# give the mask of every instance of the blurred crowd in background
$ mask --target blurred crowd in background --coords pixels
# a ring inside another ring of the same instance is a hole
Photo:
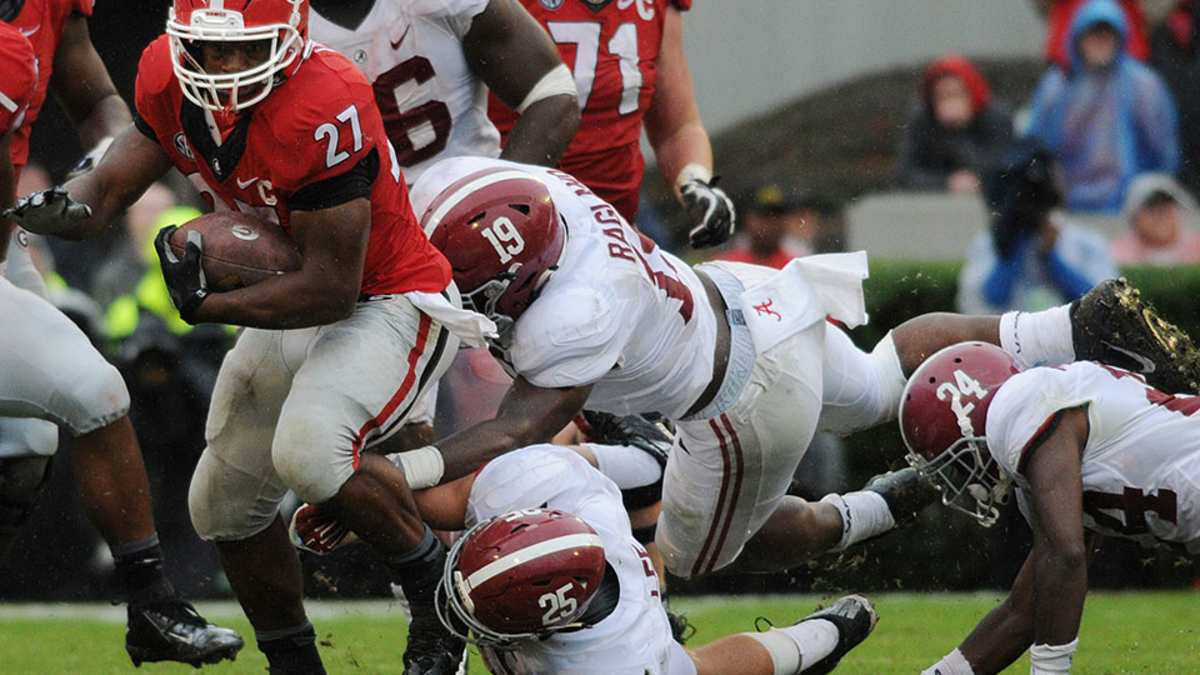
[[[962,230],[957,310],[972,313],[996,313],[1010,309],[1042,309],[1078,298],[1095,284],[1128,265],[1173,266],[1200,264],[1200,222],[1195,195],[1200,181],[1200,0],[1031,0],[1046,18],[1045,68],[1028,101],[1003,101],[970,58],[950,53],[927,64],[912,84],[911,108],[894,154],[894,190],[977,200],[985,214],[983,230]],[[171,303],[151,244],[158,229],[199,216],[198,201],[185,180],[178,178],[152,187],[106,237],[84,243],[34,239],[35,261],[51,287],[51,297],[123,371],[133,397],[132,416],[152,480],[160,534],[180,590],[189,596],[223,592],[215,553],[192,533],[186,505],[187,483],[204,444],[203,429],[207,403],[221,358],[236,336],[224,326],[189,326],[180,320]],[[847,207],[800,184],[766,183],[737,194],[739,233],[731,245],[707,256],[780,268],[797,256],[859,248],[847,228]],[[71,537],[94,545],[68,548],[33,544],[7,564],[12,573],[0,576],[0,596],[80,598],[92,584],[78,570],[105,575],[107,551],[77,509],[66,462],[60,462],[44,501],[64,508],[39,510],[25,538]],[[444,434],[491,416],[510,380],[484,351],[463,351],[440,386],[437,431]],[[846,454],[840,439],[819,436],[798,472],[798,492],[818,496],[847,482]],[[662,245],[696,262],[700,259],[672,224],[675,203],[645,198],[638,225]],[[33,160],[21,176],[19,195],[45,189],[58,178],[37,164],[39,147],[35,136]],[[806,575],[762,584],[771,588],[808,584]],[[867,249],[873,258],[887,259],[889,251]]]

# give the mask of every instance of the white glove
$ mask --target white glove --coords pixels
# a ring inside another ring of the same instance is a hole
[[[736,218],[733,204],[724,191],[716,187],[716,179],[709,181],[694,178],[681,186],[680,191],[685,209],[694,226],[689,233],[689,242],[693,248],[703,248],[722,244],[732,236],[736,227]]]
[[[23,197],[13,208],[5,211],[1,216],[36,234],[59,236],[73,232],[79,223],[91,217],[92,209],[86,204],[74,201],[61,185]]]

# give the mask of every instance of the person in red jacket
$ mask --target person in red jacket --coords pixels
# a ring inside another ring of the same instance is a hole
[[[644,164],[639,141],[644,124],[660,170],[687,211],[692,228],[688,238],[694,247],[707,247],[725,242],[734,231],[735,219],[732,202],[715,184],[711,144],[700,118],[682,38],[682,12],[691,9],[692,0],[521,0],[522,4],[547,30],[575,77],[581,114],[580,129],[558,165],[616,208],[629,223],[636,221]],[[488,113],[506,140],[518,117],[493,95]]]

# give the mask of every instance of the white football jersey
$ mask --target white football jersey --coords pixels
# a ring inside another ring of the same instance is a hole
[[[378,0],[358,27],[352,31],[323,18],[315,9],[310,10],[310,34],[314,40],[338,51],[355,63],[373,84],[384,124],[409,185],[413,184],[425,169],[442,158],[460,156],[497,157],[500,153],[500,135],[487,116],[487,89],[468,66],[462,43],[475,17],[486,9],[490,0]]]
[[[415,212],[421,214],[439,192],[459,178],[487,168],[504,167],[525,171],[544,181],[567,228],[568,237],[560,263],[534,303],[516,321],[507,360],[513,371],[540,387],[557,388],[594,384],[586,408],[620,415],[657,412],[676,420],[697,400],[712,378],[717,323],[703,286],[691,267],[638,233],[609,205],[572,177],[557,170],[486,158],[457,158],[444,161],[427,171],[411,192]]]
[[[986,432],[989,449],[1003,470],[1014,477],[1019,489],[1028,490],[1028,484],[1018,471],[1024,454],[1052,424],[1058,411],[1087,405],[1090,429],[1082,460],[1084,523],[1087,528],[1105,535],[1135,539],[1149,546],[1161,541],[1185,546],[1200,552],[1200,414],[1200,397],[1183,395],[1169,396],[1145,384],[1140,375],[1090,362],[1081,362],[1060,368],[1035,368],[1022,372],[1003,384],[989,407]],[[1022,498],[1023,511],[1028,499]]]
[[[571,449],[547,444],[527,447],[501,456],[484,467],[473,485],[468,501],[467,526],[517,509],[542,507],[560,510],[580,517],[598,533],[604,546],[606,559],[618,576],[621,595],[615,610],[594,626],[579,631],[557,634],[547,639],[524,643],[515,651],[481,650],[490,671],[499,675],[586,674],[623,675],[668,674],[668,663],[673,652],[671,630],[659,596],[659,582],[646,551],[633,537],[618,487]]]

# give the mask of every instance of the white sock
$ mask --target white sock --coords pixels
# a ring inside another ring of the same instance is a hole
[[[831,622],[824,619],[810,619],[786,628],[775,628],[763,633],[747,633],[750,637],[758,641],[770,655],[774,668],[774,675],[798,675],[804,669],[825,658],[836,648],[839,638],[838,628]]]
[[[1007,312],[1001,316],[999,331],[1001,347],[1017,361],[1018,366],[1022,369],[1046,365],[1057,365],[1073,362],[1075,358],[1068,304],[1037,312]]]
[[[859,542],[891,530],[895,527],[895,521],[882,495],[871,491],[859,491],[843,495],[829,494],[819,501],[833,505],[838,510],[843,520],[843,535],[835,550],[841,550]]]
[[[972,667],[960,651],[956,649],[929,668],[923,671],[921,675],[975,675]]]

